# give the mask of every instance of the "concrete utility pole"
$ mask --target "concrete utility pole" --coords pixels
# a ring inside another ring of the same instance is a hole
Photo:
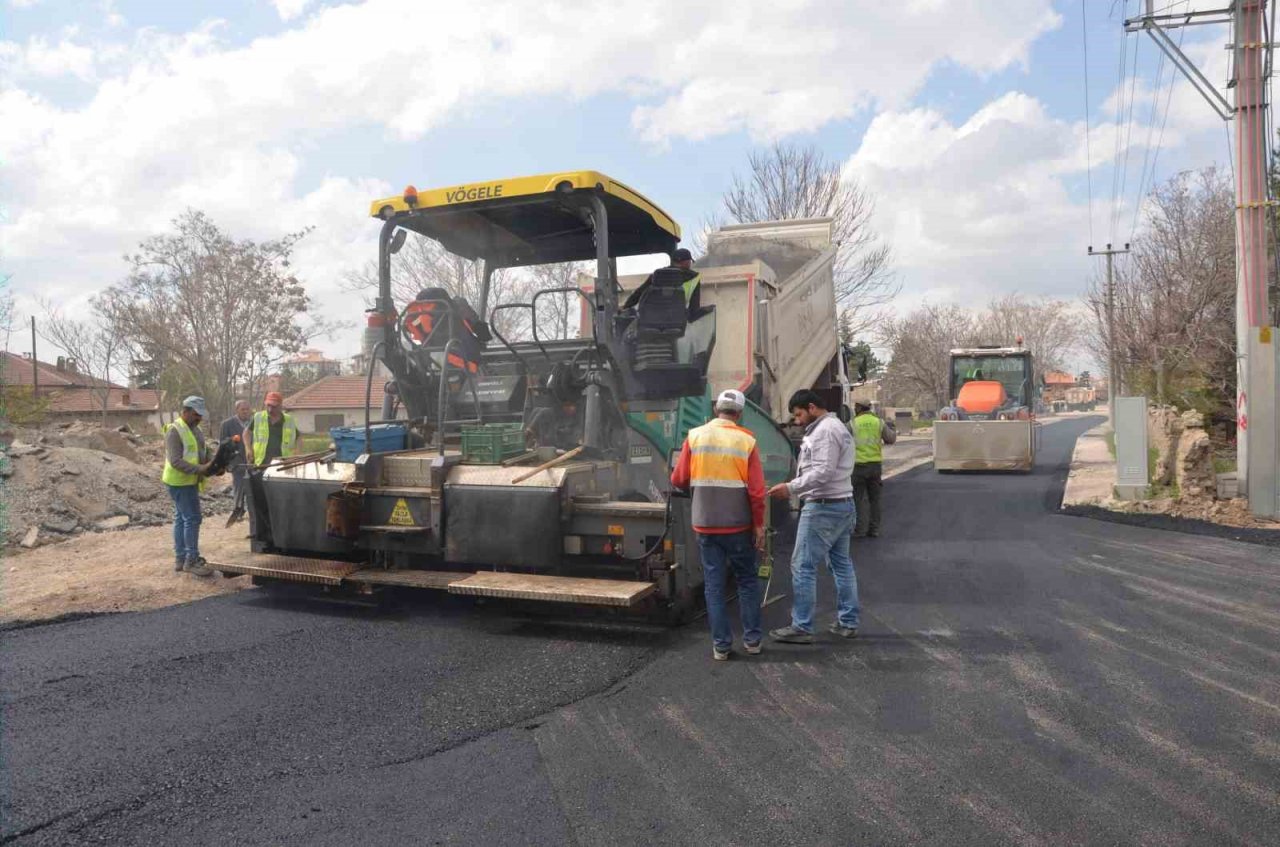
[[[32,346],[32,378],[33,382],[32,389],[32,395],[33,399],[37,397],[39,389],[38,367],[36,337],[36,319],[32,315],[31,320]]]
[[[1115,420],[1115,398],[1121,393],[1120,375],[1116,352],[1114,312],[1114,296],[1113,255],[1128,254],[1130,245],[1126,243],[1123,250],[1114,250],[1109,242],[1105,250],[1095,252],[1090,244],[1087,251],[1090,256],[1106,256],[1106,266],[1105,313],[1107,328],[1108,367],[1108,399],[1109,421],[1114,432]]]
[[[1273,47],[1264,24],[1266,0],[1236,0],[1220,9],[1154,14],[1154,0],[1146,0],[1145,15],[1125,21],[1125,31],[1145,31],[1223,120],[1235,120],[1236,173],[1237,473],[1239,489],[1247,494],[1254,515],[1272,517],[1280,513],[1280,473],[1277,438],[1276,334],[1268,301],[1268,209],[1277,203],[1268,197],[1268,150],[1266,132],[1266,81],[1270,77]],[[1229,103],[1168,36],[1167,29],[1206,24],[1229,24],[1232,29],[1232,76],[1228,86],[1233,92],[1234,103]]]

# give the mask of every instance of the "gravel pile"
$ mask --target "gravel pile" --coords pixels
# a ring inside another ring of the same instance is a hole
[[[7,508],[4,537],[8,544],[32,547],[61,540],[88,531],[111,531],[128,527],[168,524],[172,519],[172,503],[160,478],[162,465],[161,446],[128,433],[76,424],[56,430],[13,432],[0,469]],[[206,516],[229,511],[233,504],[227,477],[213,481],[202,500]]]

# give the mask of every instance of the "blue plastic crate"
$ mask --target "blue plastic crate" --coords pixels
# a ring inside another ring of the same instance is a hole
[[[352,462],[365,452],[365,426],[334,427],[329,430],[336,449],[336,461]],[[404,450],[407,434],[407,426],[400,424],[375,424],[370,427],[370,451],[376,453]]]

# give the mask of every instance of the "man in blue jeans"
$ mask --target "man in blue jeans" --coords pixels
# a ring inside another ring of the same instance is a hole
[[[175,571],[185,571],[199,577],[209,577],[213,573],[199,553],[199,529],[202,519],[199,494],[211,464],[199,424],[207,413],[204,399],[198,395],[185,398],[180,416],[168,427],[165,440],[166,454],[162,477],[175,506],[174,532]]]
[[[845,638],[856,638],[860,612],[855,571],[849,553],[851,534],[855,519],[851,479],[854,463],[854,443],[849,431],[836,415],[828,411],[820,395],[810,390],[801,390],[792,395],[788,404],[795,423],[805,427],[796,477],[789,483],[781,483],[769,489],[769,496],[787,500],[793,493],[800,498],[802,506],[791,564],[793,591],[792,624],[769,632],[779,642],[805,644],[812,643],[817,567],[825,560],[830,567],[837,589],[837,619],[827,628],[830,633]]]
[[[699,545],[708,615],[713,641],[713,660],[724,661],[731,656],[732,634],[726,608],[725,585],[730,568],[734,574],[737,586],[745,652],[754,656],[762,651],[761,614],[756,552],[764,545],[765,488],[762,466],[753,434],[738,424],[746,402],[742,392],[730,389],[721,393],[714,404],[715,420],[689,431],[670,481],[676,488],[692,490],[692,522]]]

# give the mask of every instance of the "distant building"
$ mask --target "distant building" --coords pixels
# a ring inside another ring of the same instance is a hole
[[[284,404],[285,410],[294,416],[300,431],[314,433],[327,433],[331,427],[364,425],[365,421],[366,375],[336,375],[326,377],[286,397]],[[382,382],[375,379],[372,387],[369,414],[371,419],[377,420],[381,417],[382,391]]]
[[[327,358],[322,351],[314,349],[307,349],[282,362],[280,372],[286,383],[290,380],[309,383],[327,376],[339,375],[342,370],[342,364],[340,360]]]
[[[136,431],[158,430],[162,423],[164,393],[153,389],[131,388],[80,373],[74,361],[62,358],[55,364],[37,361],[33,364],[29,357],[3,351],[0,391],[7,391],[19,386],[23,392],[32,392],[34,384],[38,383],[38,396],[49,401],[47,414],[52,422],[79,420],[95,423],[103,422],[103,405],[107,405],[105,423],[110,426],[128,425]]]

